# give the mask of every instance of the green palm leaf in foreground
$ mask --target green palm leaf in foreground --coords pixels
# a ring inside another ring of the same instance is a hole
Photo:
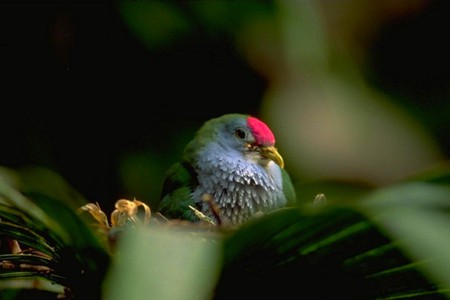
[[[261,299],[285,298],[295,296],[313,299],[447,299],[450,291],[449,272],[450,256],[448,216],[443,217],[450,206],[450,190],[446,187],[422,183],[407,183],[375,191],[362,196],[358,204],[336,205],[315,209],[297,208],[282,209],[250,222],[236,231],[222,233],[220,237],[209,232],[194,236],[204,242],[188,243],[183,242],[188,234],[183,230],[134,232],[120,245],[121,253],[108,281],[108,299],[122,299],[125,295],[132,299],[147,297],[161,299],[228,299],[238,297]],[[168,286],[179,281],[181,277],[183,284],[177,286],[177,292],[175,296]],[[140,280],[125,274],[147,274],[153,274]],[[192,267],[192,256],[201,256]],[[221,262],[217,266],[217,253],[223,256]],[[133,263],[125,253],[133,253]],[[199,282],[205,284],[200,293],[198,287]],[[421,222],[435,218],[425,226]]]
[[[1,254],[0,288],[6,291],[12,281],[38,277],[61,288],[53,290],[44,284],[48,292],[61,296],[66,287],[72,292],[65,297],[100,299],[223,299],[247,297],[265,299],[290,297],[312,299],[448,299],[450,294],[450,208],[450,190],[446,181],[421,179],[363,193],[349,204],[333,204],[317,207],[304,206],[281,209],[256,219],[233,231],[218,227],[182,226],[175,222],[153,223],[147,226],[129,226],[119,232],[121,236],[113,253],[105,250],[104,239],[92,231],[70,207],[43,193],[22,193],[8,184],[0,182],[0,193],[3,203],[0,207],[1,235],[16,240],[25,248],[35,249],[27,254]]]
[[[0,272],[0,279],[19,278],[33,280],[37,279],[59,286],[58,291],[63,290],[67,296],[75,293],[76,297],[89,296],[99,297],[101,291],[99,287],[110,258],[104,247],[92,231],[74,212],[68,205],[43,193],[31,192],[25,195],[4,181],[0,180],[0,234],[5,244],[16,241],[20,244],[22,252],[0,254],[1,267]],[[7,289],[18,286],[14,284],[8,285],[3,283],[0,287]]]

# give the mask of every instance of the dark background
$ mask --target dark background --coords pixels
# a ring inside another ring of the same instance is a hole
[[[171,3],[182,10],[194,29],[188,36],[164,46],[150,49],[131,33],[115,2],[11,2],[0,2],[0,68],[2,85],[0,131],[0,165],[15,168],[31,165],[45,166],[58,173],[90,201],[113,203],[116,199],[133,196],[123,183],[120,166],[123,155],[148,152],[161,157],[161,170],[176,159],[186,138],[180,138],[180,132],[190,132],[207,119],[227,112],[258,113],[262,96],[267,86],[267,79],[250,67],[237,52],[228,33],[220,32],[211,36],[206,24],[190,9],[188,2],[182,1]],[[450,68],[448,33],[450,18],[450,2],[427,1],[427,5],[422,5],[419,12],[400,18],[387,19],[379,32],[367,47],[366,76],[373,85],[389,94],[427,127],[438,141],[446,155],[450,154],[449,122]],[[136,190],[137,196],[148,200],[147,195]],[[146,178],[137,178],[141,185],[146,185]]]
[[[128,149],[153,149],[157,152],[167,152],[172,143],[172,138],[178,130],[193,126],[213,116],[232,111],[250,112],[256,110],[265,83],[242,61],[237,58],[227,41],[208,41],[201,33],[180,45],[154,52],[149,51],[128,32],[113,3],[20,3],[0,4],[0,52],[2,78],[4,90],[2,102],[0,163],[7,166],[16,167],[33,164],[49,167],[57,172],[89,199],[100,201],[104,199],[117,199],[123,195],[118,177],[117,160],[119,154]]]

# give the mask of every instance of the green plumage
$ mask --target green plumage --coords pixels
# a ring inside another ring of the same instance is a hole
[[[196,185],[198,184],[194,170],[186,163],[175,163],[167,170],[161,194],[161,201],[159,206],[159,210],[167,219],[183,219],[191,221],[198,221],[198,219],[191,208],[188,206],[196,207],[195,203],[191,195]]]
[[[285,169],[282,169],[281,172],[283,180],[283,190],[287,200],[287,206],[292,206],[296,205],[297,200],[296,195],[295,188],[293,184],[290,176]]]
[[[213,218],[218,216],[211,210],[211,206],[202,201],[204,195],[210,195],[218,208],[219,221],[225,220],[232,225],[238,225],[251,217],[258,212],[267,212],[288,205],[293,205],[296,200],[295,190],[289,175],[283,168],[283,160],[274,146],[274,137],[267,125],[250,116],[238,114],[229,114],[208,121],[198,130],[194,138],[186,147],[182,157],[182,161],[171,166],[167,171],[163,185],[160,204],[158,209],[163,216],[169,219],[182,219],[195,222],[199,220],[192,207]]]

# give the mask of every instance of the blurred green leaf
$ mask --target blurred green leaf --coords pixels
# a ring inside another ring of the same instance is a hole
[[[19,191],[0,180],[0,196],[2,200],[17,209],[29,215],[30,219],[36,220],[46,228],[52,228],[52,231],[63,240],[68,240],[69,238],[67,232],[57,223],[37,204],[26,197]]]
[[[425,182],[446,185],[450,185],[450,162],[445,160],[438,163],[420,171],[404,179],[406,181],[421,182]]]
[[[137,37],[150,49],[157,49],[168,46],[172,43],[177,42],[191,32],[192,26],[187,17],[179,7],[177,7],[176,2],[152,1],[145,0],[143,1],[121,1],[117,2],[118,8],[131,31]]]
[[[318,209],[306,210],[293,208],[283,209],[267,215],[245,225],[225,240],[225,262],[215,299],[229,299],[235,290],[239,290],[241,296],[265,299],[269,297],[288,297],[293,294],[308,295],[308,299],[388,299],[397,297],[426,296],[444,299],[445,289],[439,286],[435,279],[422,272],[421,264],[405,254],[397,239],[386,233],[381,226],[359,212],[350,205],[331,205]],[[271,291],[259,287],[270,286]]]
[[[88,297],[99,299],[228,299],[236,296],[237,290],[241,297],[265,299],[295,295],[307,295],[308,299],[333,299],[337,298],[356,299],[447,299],[450,285],[450,243],[449,236],[450,187],[446,184],[435,184],[417,179],[382,188],[337,183],[312,185],[308,194],[320,187],[325,188],[325,197],[335,200],[316,207],[312,202],[293,207],[280,209],[254,219],[236,229],[212,227],[206,231],[197,226],[168,226],[152,223],[150,227],[130,226],[116,232],[118,240],[116,251],[111,258],[100,238],[83,222],[66,201],[60,201],[47,194],[45,190],[35,189],[25,195],[6,182],[0,182],[2,203],[0,207],[0,235],[16,239],[23,245],[42,251],[49,256],[12,254],[0,254],[0,261],[12,265],[24,264],[28,267],[0,271],[0,281],[13,278],[22,279],[37,276],[71,288],[77,297]],[[48,224],[59,224],[55,231]],[[38,272],[43,268],[50,268],[47,273]],[[447,173],[442,169],[440,177],[445,178]],[[37,213],[29,210],[38,208]]]
[[[88,202],[87,200],[64,179],[57,173],[47,168],[33,166],[23,167],[24,168],[17,169],[17,175],[20,180],[19,190],[24,194],[31,193],[36,193],[43,194],[64,203],[75,210]]]
[[[78,296],[89,295],[99,295],[101,291],[99,287],[108,266],[110,257],[105,247],[100,240],[68,204],[67,199],[55,199],[48,195],[36,192],[31,192],[26,195],[4,181],[0,179],[0,223],[1,227],[0,232],[1,236],[17,241],[23,250],[40,251],[49,256],[48,260],[42,259],[41,255],[33,256],[25,256],[21,253],[1,254],[8,263],[18,262],[16,267],[8,271],[2,273],[2,277],[7,278],[42,277],[52,280],[69,288],[71,292]],[[29,263],[33,267],[26,267]],[[43,272],[45,268],[49,269]]]
[[[403,251],[414,261],[421,262],[418,267],[445,289],[450,289],[450,187],[418,182],[401,184],[378,190],[371,194],[366,196],[362,205],[363,209],[392,239],[396,240]]]
[[[245,25],[253,22],[262,16],[271,16],[272,18],[276,7],[272,1],[191,1],[189,6],[204,26],[204,30],[212,32],[216,34],[221,34],[225,33],[231,36],[238,34],[240,29]]]
[[[221,240],[201,233],[195,233],[182,229],[173,228],[165,229],[160,228],[151,230],[139,229],[128,232],[118,244],[118,254],[105,285],[106,294],[104,299],[131,299],[169,299],[173,300],[190,299],[210,299],[215,285],[220,268],[221,250]]]
[[[377,187],[366,182],[361,182],[341,180],[333,180],[312,180],[296,183],[297,203],[302,206],[308,205],[312,205],[316,195],[321,194],[325,194],[328,204],[351,203],[357,201],[360,199],[362,195],[367,194],[375,189]]]

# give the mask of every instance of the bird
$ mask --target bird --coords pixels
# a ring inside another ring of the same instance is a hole
[[[239,113],[228,113],[208,120],[199,128],[192,139],[185,147],[180,160],[169,167],[164,176],[158,208],[160,214],[169,219],[179,219],[194,222],[200,222],[198,211],[209,219],[215,224],[224,224],[232,226],[239,226],[256,216],[290,205],[294,204],[296,200],[296,192],[289,173],[284,169],[284,161],[275,145],[275,137],[268,125],[258,118],[252,115]]]

